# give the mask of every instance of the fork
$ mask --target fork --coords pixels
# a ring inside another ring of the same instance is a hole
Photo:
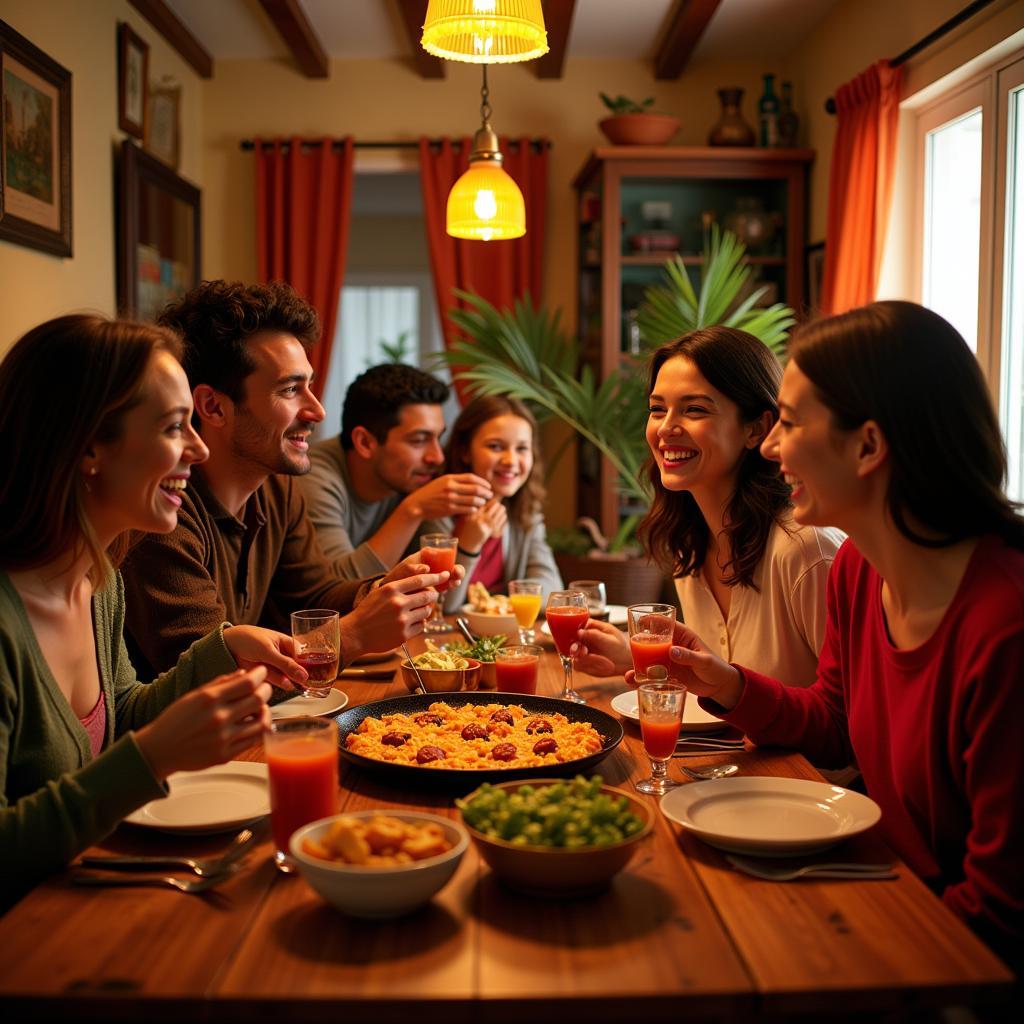
[[[677,742],[676,746],[684,746],[705,747],[711,749],[744,749],[745,743],[744,739],[718,739],[689,736],[680,736]]]
[[[788,868],[764,864],[730,854],[726,854],[726,859],[737,869],[756,878],[773,881],[789,881],[805,877],[839,878],[869,880],[892,879],[899,877],[892,869],[893,864],[825,863],[818,863],[795,868]]]
[[[80,862],[83,866],[117,870],[121,869],[165,867],[171,868],[178,867],[186,868],[202,878],[218,878],[223,875],[227,868],[244,855],[267,831],[267,824],[265,820],[253,828],[246,828],[239,833],[221,856],[214,858],[199,859],[170,856],[84,856]]]
[[[75,885],[106,887],[132,886],[167,887],[188,894],[202,893],[224,882],[237,871],[237,866],[231,866],[228,870],[214,877],[191,878],[184,879],[173,876],[146,876],[126,877],[79,873],[75,874],[72,880]]]

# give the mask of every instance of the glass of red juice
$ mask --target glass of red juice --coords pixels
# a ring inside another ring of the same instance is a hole
[[[458,541],[456,537],[443,534],[425,534],[420,537],[420,549],[419,556],[423,563],[427,564],[431,573],[438,573],[445,571],[453,573],[456,560]],[[451,631],[452,627],[443,617],[443,601],[439,599],[436,604],[432,616],[424,624],[424,632],[429,633],[441,633]],[[438,585],[436,589],[440,596],[449,589],[451,576],[449,581]]]
[[[585,699],[575,691],[573,680],[573,662],[570,652],[573,646],[578,640],[578,633],[586,624],[589,618],[589,611],[586,593],[578,591],[554,591],[549,594],[545,613],[547,624],[561,660],[564,674],[564,683],[561,698],[578,703],[585,703]]]
[[[687,688],[667,681],[667,671],[661,666],[652,666],[650,674],[636,672],[640,724],[645,749],[651,764],[651,777],[635,783],[635,788],[642,793],[660,796],[680,784],[668,778],[667,769],[678,740]]]
[[[649,668],[655,665],[663,666],[669,675],[671,671],[669,652],[673,642],[676,613],[674,606],[660,603],[630,605],[627,611],[630,646],[635,672],[646,674]]]
[[[511,647],[503,648],[495,652],[495,664],[496,686],[497,691],[535,695],[537,690],[539,660],[543,649],[535,645],[516,645]]]
[[[276,720],[264,734],[264,746],[270,786],[272,829],[275,847],[275,864],[284,873],[295,872],[296,866],[287,852],[291,836],[300,826],[339,813],[338,724],[332,719],[307,717]]]
[[[340,648],[339,611],[327,609],[307,609],[291,613],[291,630],[295,645],[295,660],[308,672],[308,679],[303,684],[304,696],[308,698],[320,698],[329,696],[338,673]]]

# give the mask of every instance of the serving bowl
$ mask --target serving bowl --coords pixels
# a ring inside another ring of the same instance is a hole
[[[291,837],[289,849],[304,879],[326,902],[351,916],[362,918],[389,918],[409,913],[426,902],[446,884],[455,872],[468,846],[468,835],[463,825],[445,817],[429,813],[378,809],[349,812],[321,819],[300,828]],[[367,867],[326,860],[304,852],[303,845],[305,838],[319,840],[340,817],[366,819],[382,814],[418,825],[439,824],[454,847],[445,853],[410,864],[391,867]]]
[[[408,660],[403,660],[400,664],[400,674],[403,682],[410,692],[417,693],[419,686],[417,671],[424,687],[428,693],[454,692],[463,690],[474,691],[478,689],[481,669],[481,663],[475,659],[466,658],[469,667],[461,669],[444,669],[414,668]]]
[[[471,631],[478,636],[485,636],[506,635],[510,644],[518,642],[519,630],[518,622],[514,614],[510,613],[504,614],[479,612],[474,610],[472,605],[466,604],[462,606],[461,613],[467,620]]]
[[[651,805],[624,790],[603,784],[601,793],[628,799],[629,810],[645,824],[639,832],[625,840],[611,845],[564,848],[518,844],[488,836],[462,821],[484,861],[503,884],[524,894],[546,898],[574,898],[591,894],[607,887],[615,875],[627,865],[641,843],[653,829],[654,815]],[[493,788],[514,791],[527,784],[536,789],[565,782],[558,779],[538,779],[527,782],[509,781],[493,784]]]

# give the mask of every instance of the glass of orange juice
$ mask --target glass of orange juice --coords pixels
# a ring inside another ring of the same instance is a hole
[[[533,628],[541,608],[543,586],[540,581],[527,579],[510,581],[508,586],[509,600],[519,627],[519,635],[520,643],[526,645],[533,643],[535,636]]]
[[[264,746],[270,786],[272,831],[275,845],[275,864],[284,873],[293,873],[297,868],[287,852],[291,835],[301,826],[339,812],[338,729],[335,720],[308,716],[276,720],[264,734]]]
[[[667,777],[667,768],[678,740],[687,688],[667,681],[667,672],[661,665],[651,666],[650,675],[637,671],[639,716],[644,746],[651,763],[651,777],[635,783],[635,788],[644,794],[661,795],[680,784]]]

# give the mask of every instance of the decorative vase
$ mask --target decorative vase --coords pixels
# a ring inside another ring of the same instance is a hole
[[[799,119],[793,108],[792,97],[792,84],[785,80],[781,86],[782,92],[781,107],[778,122],[779,145],[791,149],[797,145],[799,130]]]
[[[774,239],[777,231],[777,216],[765,211],[761,199],[754,197],[741,197],[736,199],[736,208],[725,217],[724,222],[726,229],[734,233],[751,253],[764,250]]]
[[[780,103],[773,90],[774,74],[764,74],[764,91],[758,105],[760,134],[759,144],[764,147],[779,147],[779,136],[778,123],[780,108]]]
[[[722,107],[721,117],[711,130],[707,142],[712,146],[753,146],[755,142],[755,134],[753,128],[743,119],[740,109],[744,89],[736,87],[718,89],[717,91]]]

